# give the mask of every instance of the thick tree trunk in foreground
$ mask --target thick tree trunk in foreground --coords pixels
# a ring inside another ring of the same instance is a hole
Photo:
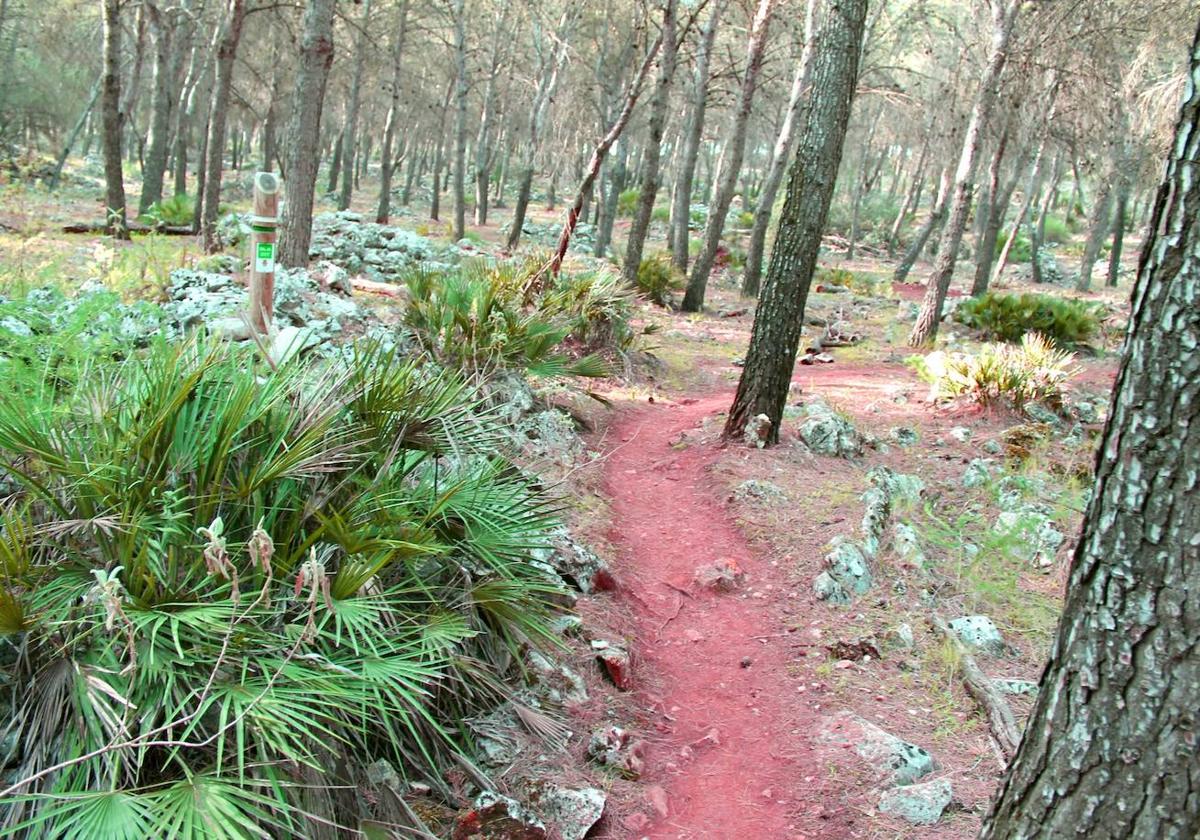
[[[642,258],[643,250],[660,184],[660,171],[663,135],[670,105],[670,88],[675,69],[677,53],[676,34],[676,22],[677,0],[666,0],[664,6],[659,73],[652,101],[647,145],[644,153],[640,195],[635,215],[630,227],[623,267],[623,276],[630,285],[635,285]]]
[[[710,58],[721,14],[725,4],[724,0],[717,0],[712,7],[709,19],[702,33],[695,61],[690,111],[684,135],[676,186],[673,197],[671,237],[669,241],[673,264],[681,271],[687,271],[688,259],[690,210],[691,200],[707,108]]]
[[[934,270],[929,280],[921,310],[909,339],[910,346],[919,347],[932,343],[937,333],[944,303],[952,278],[972,199],[975,163],[982,130],[989,120],[997,97],[997,88],[1008,54],[1009,43],[1021,5],[1020,0],[993,0],[993,37],[988,65],[981,80],[980,87],[964,139],[955,180],[954,192],[947,219],[941,235]]]
[[[317,174],[321,115],[326,86],[334,54],[333,31],[334,0],[309,0],[304,14],[300,55],[300,67],[296,78],[293,111],[289,126],[286,162],[287,190],[279,240],[279,262],[286,267],[304,267],[308,266],[315,189]]]
[[[1096,481],[1071,570],[1064,613],[1023,742],[982,830],[981,840],[1192,840],[1200,835],[1200,764],[1197,698],[1200,694],[1200,508],[1200,355],[1194,351],[1200,328],[1200,45],[1200,31],[1192,49],[1187,97],[1153,215],[1152,236],[1143,250],[1123,359],[1098,459]]]
[[[840,164],[846,130],[857,79],[867,0],[830,0],[816,43],[812,95],[791,173],[772,256],[759,301],[750,344],[738,389],[723,434],[729,438],[740,436],[749,420],[763,413],[771,420],[767,443],[777,443],[799,343],[806,301]]]
[[[102,0],[103,28],[103,77],[101,103],[102,125],[102,140],[106,188],[106,221],[114,237],[127,239],[125,195],[123,181],[123,166],[121,146],[123,116],[120,111],[120,42],[121,38],[120,11],[120,0]]]
[[[686,312],[697,312],[702,309],[708,280],[713,268],[724,228],[725,220],[732,202],[743,160],[746,141],[746,134],[759,75],[762,67],[767,35],[775,0],[760,0],[753,20],[747,51],[747,67],[743,79],[738,108],[732,129],[722,174],[713,203],[710,205],[703,243],[690,276],[681,309]]]
[[[815,21],[816,0],[808,0],[805,21],[805,34],[801,57],[795,73],[784,118],[773,151],[771,163],[758,198],[748,245],[741,291],[742,296],[757,298],[760,288],[766,239],[774,206],[792,152],[794,131],[804,93],[810,87]]]

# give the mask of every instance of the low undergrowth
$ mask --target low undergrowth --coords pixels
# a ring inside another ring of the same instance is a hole
[[[1034,293],[1010,294],[989,292],[981,296],[965,301],[955,310],[954,317],[966,326],[982,331],[986,338],[1013,343],[1020,342],[1028,333],[1038,333],[1056,345],[1068,347],[1085,342],[1097,335],[1104,316],[1102,305],[1079,300]]]
[[[919,376],[931,385],[930,398],[935,401],[964,398],[984,406],[1005,404],[1019,410],[1031,403],[1044,403],[1052,408],[1061,408],[1064,386],[1078,370],[1073,365],[1074,355],[1057,348],[1038,334],[1027,334],[1019,345],[997,344],[984,345],[976,352],[937,352],[909,359]]]
[[[501,680],[521,646],[545,634],[546,599],[558,588],[527,560],[552,525],[553,507],[496,453],[501,430],[461,375],[433,371],[372,343],[318,366],[297,359],[272,368],[254,350],[194,340],[175,346],[162,341],[126,361],[97,361],[84,381],[7,394],[0,402],[0,476],[9,486],[0,519],[0,657],[5,671],[0,698],[10,713],[4,735],[4,836],[89,838],[318,836],[361,829],[380,803],[351,794],[371,761],[387,758],[409,780],[422,778],[449,797],[442,772],[470,752],[460,722],[509,694]]]

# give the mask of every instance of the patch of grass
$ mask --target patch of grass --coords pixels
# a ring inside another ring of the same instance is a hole
[[[635,214],[641,193],[640,188],[632,188],[623,191],[618,195],[617,206],[617,215],[623,217],[631,217]]]

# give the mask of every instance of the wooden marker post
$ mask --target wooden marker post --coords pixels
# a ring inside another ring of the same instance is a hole
[[[249,290],[249,315],[251,327],[255,332],[265,334],[269,332],[273,310],[274,282],[278,216],[278,178],[271,172],[260,172],[255,175],[253,195],[253,211],[250,218],[251,268]]]

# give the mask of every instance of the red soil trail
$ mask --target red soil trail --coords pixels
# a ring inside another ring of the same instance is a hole
[[[674,404],[651,405],[625,413],[614,426],[615,438],[604,473],[613,516],[610,538],[617,551],[616,567],[622,591],[635,612],[635,675],[644,705],[653,709],[657,734],[649,750],[646,779],[649,804],[655,806],[654,784],[665,790],[667,814],[647,826],[627,825],[629,838],[798,840],[807,836],[798,830],[799,796],[815,765],[795,731],[808,733],[812,724],[787,670],[798,650],[775,609],[787,591],[786,570],[757,555],[727,514],[705,469],[718,456],[714,443],[698,443],[698,426],[705,417],[728,407],[730,395],[720,394]],[[722,559],[735,561],[747,575],[740,589],[722,594],[705,589],[693,581],[698,568]]]

